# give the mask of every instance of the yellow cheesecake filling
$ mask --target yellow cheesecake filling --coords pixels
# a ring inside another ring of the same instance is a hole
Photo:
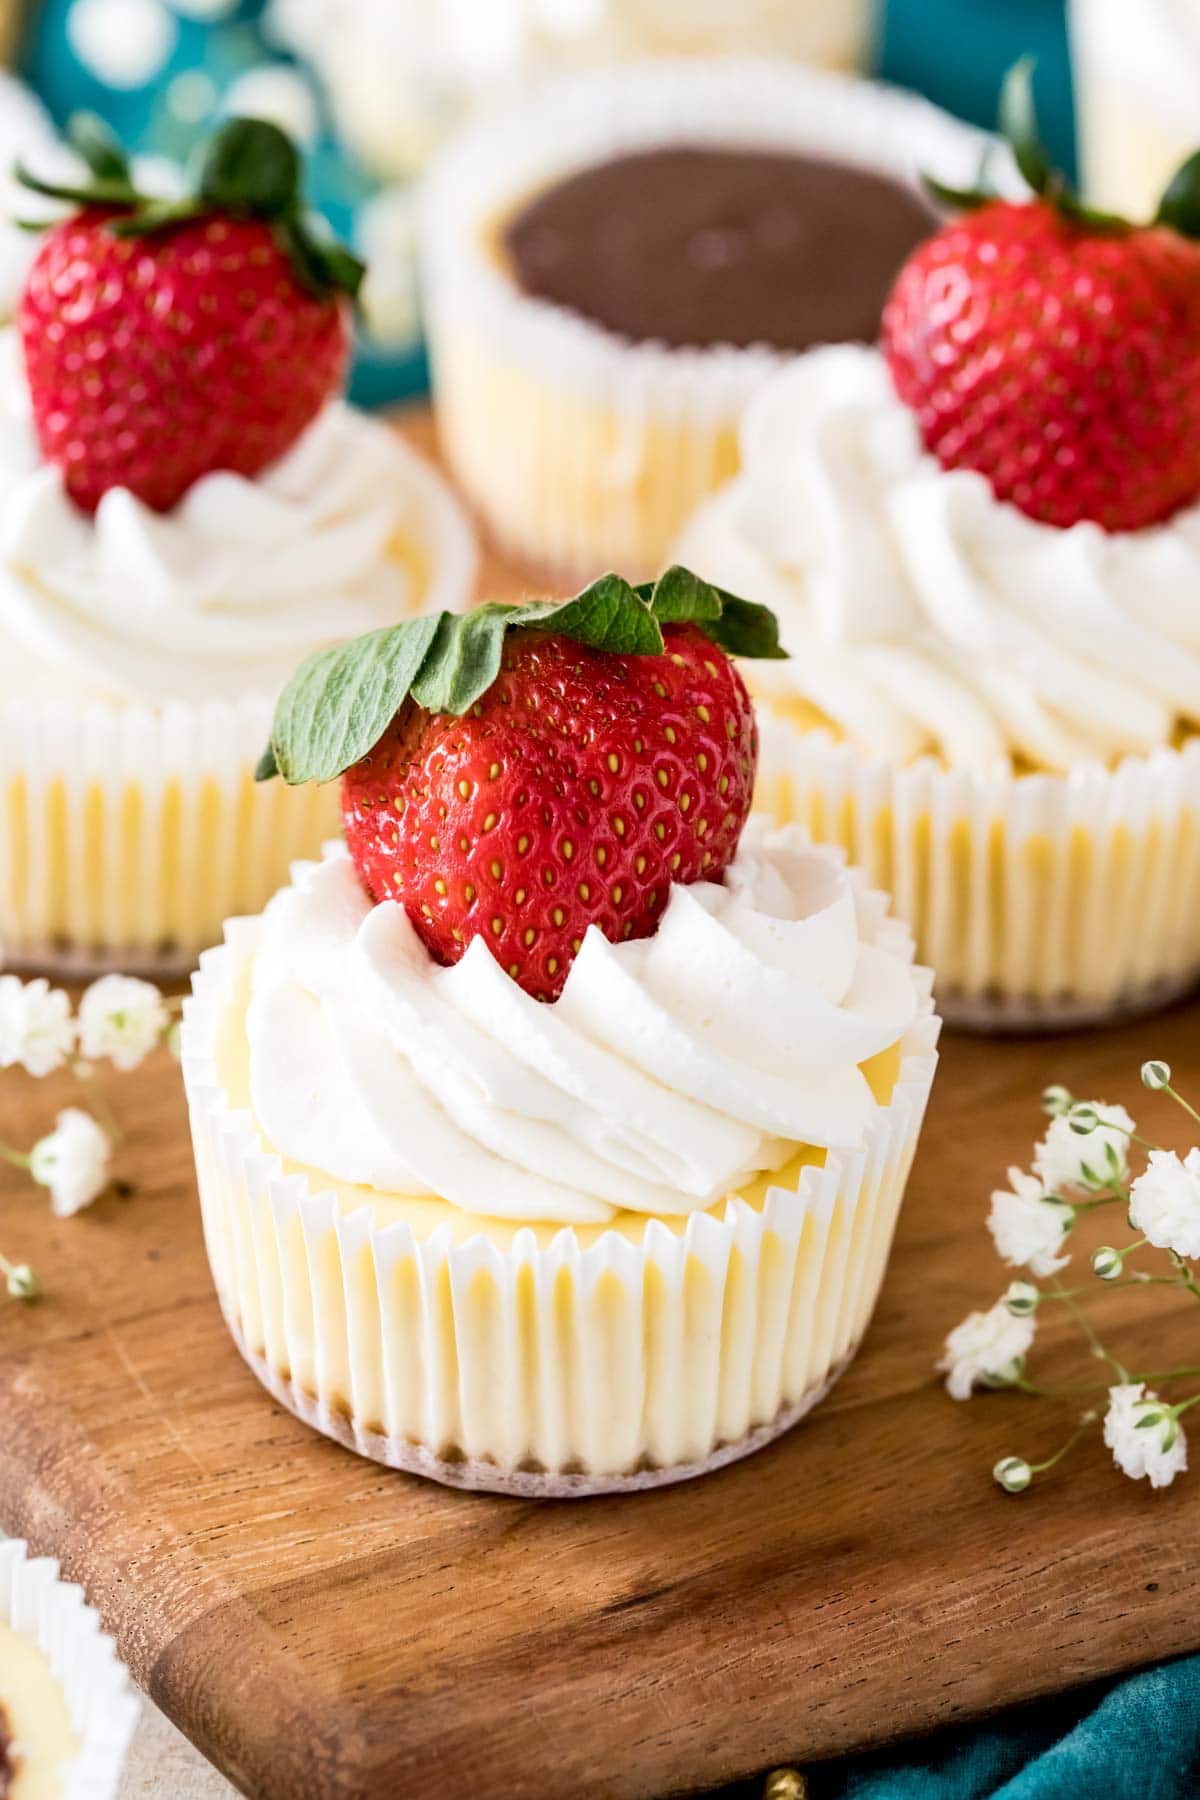
[[[65,1775],[79,1751],[63,1690],[54,1677],[47,1658],[32,1641],[0,1621],[0,1745],[6,1732],[9,1739],[7,1754],[11,1777],[6,1800],[60,1800],[65,1791]],[[0,1793],[3,1789],[4,1752],[0,1749]]]

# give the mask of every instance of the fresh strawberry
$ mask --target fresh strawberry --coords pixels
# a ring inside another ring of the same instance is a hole
[[[362,270],[348,254],[311,236],[300,208],[298,159],[289,141],[271,125],[235,119],[223,127],[211,146],[194,196],[167,204],[138,194],[120,150],[90,123],[77,144],[92,169],[92,185],[66,188],[22,175],[27,184],[81,204],[82,210],[48,230],[18,305],[17,317],[38,440],[45,458],[62,469],[68,493],[88,513],[112,487],[127,488],[155,510],[168,511],[203,474],[226,469],[252,478],[286,452],[343,381],[349,352],[347,290],[352,291]]]
[[[1020,203],[978,193],[948,197],[971,208],[916,250],[900,273],[883,316],[882,344],[897,392],[916,414],[924,442],[946,468],[971,468],[987,476],[995,493],[1037,520],[1062,528],[1089,519],[1114,532],[1152,525],[1200,497],[1200,250],[1193,164],[1185,165],[1150,227],[1087,212],[1050,167],[1037,141],[1026,68],[1018,66],[1006,85],[1002,116],[1033,197]]]
[[[463,718],[427,712],[410,697],[376,747],[342,777],[342,809],[347,843],[367,890],[375,900],[399,899],[434,958],[452,964],[479,934],[519,985],[539,999],[556,999],[589,924],[613,941],[652,934],[674,883],[720,879],[733,855],[751,805],[757,753],[757,731],[747,690],[733,662],[693,625],[666,627],[663,655],[610,655],[559,636],[527,630],[506,637],[499,677]]]

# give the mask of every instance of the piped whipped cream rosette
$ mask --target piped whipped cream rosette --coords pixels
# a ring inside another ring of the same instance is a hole
[[[265,1385],[310,1424],[377,1460],[463,1486],[548,1494],[618,1490],[691,1476],[766,1443],[814,1404],[858,1346],[875,1303],[934,1068],[938,1022],[907,932],[839,854],[749,814],[755,724],[726,645],[772,652],[766,616],[674,569],[654,588],[634,590],[612,577],[559,607],[498,608],[440,625],[424,646],[413,630],[301,671],[283,698],[262,773],[341,773],[347,842],[298,867],[260,917],[231,921],[223,948],[206,953],[185,1015],[184,1058],[207,1247],[221,1304],[238,1344]]]
[[[916,253],[896,284],[880,349],[845,345],[811,352],[759,393],[741,421],[741,473],[684,528],[678,552],[708,577],[773,606],[791,659],[754,672],[763,707],[760,803],[847,849],[911,922],[948,1014],[980,1025],[1079,1022],[1145,1006],[1190,986],[1200,971],[1200,611],[1200,476],[1184,414],[1134,455],[1138,396],[1103,378],[1111,317],[1124,345],[1123,292],[1174,320],[1178,340],[1161,351],[1135,334],[1139,389],[1171,382],[1200,397],[1200,253],[1181,230],[1126,231],[1034,197],[1019,204],[987,200]],[[1002,346],[1026,308],[1034,378],[1016,380]],[[1036,303],[1042,283],[1066,285],[1076,275],[1077,317]]]
[[[345,300],[357,267],[328,245],[315,263],[297,213],[295,151],[274,128],[233,121],[214,142],[196,196],[167,209],[136,194],[116,147],[84,129],[94,186],[60,191],[77,210],[44,238],[11,332],[0,338],[0,837],[0,942],[10,960],[188,966],[230,912],[262,904],[296,856],[314,853],[337,816],[318,793],[265,793],[251,781],[277,690],[302,652],[418,612],[466,605],[474,579],[475,546],[457,505],[437,476],[390,431],[339,398],[348,345]]]
[[[59,1579],[58,1565],[47,1558],[30,1559],[24,1541],[0,1539],[0,1793],[20,1797],[57,1796],[59,1800],[116,1800],[125,1753],[137,1723],[140,1704],[110,1639],[101,1633],[97,1612],[85,1604],[80,1589]]]

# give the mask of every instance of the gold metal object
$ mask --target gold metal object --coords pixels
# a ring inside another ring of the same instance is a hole
[[[781,1767],[770,1772],[766,1777],[763,1793],[763,1800],[807,1800],[808,1786],[806,1779],[797,1769],[790,1767]]]

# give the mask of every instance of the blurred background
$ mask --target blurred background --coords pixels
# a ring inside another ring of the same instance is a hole
[[[100,112],[137,151],[181,162],[219,116],[234,112],[269,118],[285,126],[306,150],[313,200],[370,263],[352,390],[360,404],[383,404],[418,394],[425,380],[413,255],[413,183],[441,139],[470,111],[556,67],[644,55],[758,51],[861,70],[918,90],[968,119],[991,125],[1000,74],[1024,50],[1038,56],[1037,89],[1046,137],[1059,163],[1074,169],[1075,141],[1065,0],[730,0],[0,0],[0,54],[58,125],[80,107]],[[12,81],[0,91],[0,159],[41,129],[26,93]],[[1075,11],[1142,18],[1158,7],[1192,14],[1200,42],[1200,6],[1174,0],[1075,0]]]

